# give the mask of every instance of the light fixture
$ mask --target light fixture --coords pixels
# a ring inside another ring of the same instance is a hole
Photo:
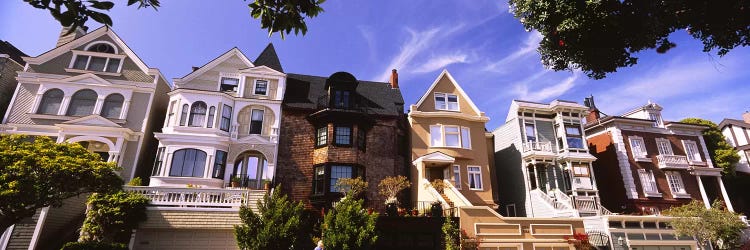
[[[623,240],[622,236],[619,236],[617,240],[618,245],[623,246],[625,245],[624,238]]]

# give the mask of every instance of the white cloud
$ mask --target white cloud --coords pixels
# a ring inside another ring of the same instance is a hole
[[[574,87],[576,80],[580,77],[581,73],[580,71],[575,71],[568,77],[554,84],[546,86],[535,86],[531,82],[545,74],[548,71],[543,71],[526,79],[516,86],[516,91],[519,95],[520,99],[531,101],[544,101],[551,98],[555,98],[565,93]],[[531,91],[529,89],[531,85]]]
[[[408,65],[417,54],[423,51],[430,46],[437,34],[441,32],[441,28],[434,28],[419,32],[407,28],[407,30],[410,36],[408,40],[402,45],[400,51],[391,61],[379,76],[373,79],[387,81],[390,76],[392,69],[401,69]]]
[[[376,41],[375,36],[371,29],[367,26],[358,26],[358,31],[359,29],[360,33],[367,44],[369,53],[370,60],[374,60],[377,54],[376,51]]]
[[[458,63],[464,63],[468,62],[468,55],[464,53],[455,53],[457,54],[438,56],[434,56],[417,68],[411,71],[417,73],[426,73],[431,72],[442,69],[451,64]]]
[[[534,31],[529,34],[521,47],[517,50],[503,58],[494,62],[489,63],[482,69],[486,71],[496,72],[500,73],[507,72],[507,66],[511,63],[530,55],[535,52],[539,44],[542,39],[542,35],[538,31]]]

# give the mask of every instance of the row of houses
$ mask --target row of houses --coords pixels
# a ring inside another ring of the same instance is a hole
[[[0,76],[18,83],[1,85],[15,87],[0,126],[0,133],[53,137],[59,142],[78,143],[121,167],[120,176],[127,181],[140,176],[147,186],[127,186],[128,191],[142,193],[151,199],[147,220],[133,234],[130,246],[134,249],[237,249],[231,226],[239,223],[238,207],[243,204],[254,206],[268,184],[281,184],[281,191],[315,211],[331,208],[342,196],[335,186],[338,179],[361,177],[370,183],[365,195],[366,205],[382,211],[385,198],[377,193],[377,183],[387,176],[404,175],[412,182],[410,190],[399,199],[404,207],[418,207],[437,202],[446,209],[461,208],[461,227],[479,238],[486,249],[570,249],[565,237],[586,232],[598,247],[613,249],[698,249],[694,239],[676,236],[659,211],[696,200],[706,203],[719,199],[734,211],[733,202],[721,178],[721,169],[714,166],[701,133],[707,127],[661,120],[662,107],[652,102],[620,115],[603,115],[590,96],[583,104],[559,99],[548,103],[513,100],[504,124],[492,131],[485,128],[490,118],[474,104],[451,74],[443,70],[426,91],[416,103],[405,106],[396,69],[388,82],[363,81],[346,72],[336,72],[324,77],[285,72],[271,43],[253,61],[235,47],[170,82],[155,68],[148,67],[108,26],[89,32],[63,29],[56,47],[36,57],[24,56]],[[85,197],[70,198],[63,206],[41,209],[33,216],[3,231],[0,249],[48,249],[78,234],[69,229],[82,219]],[[726,120],[721,123],[725,136],[743,153],[738,171],[748,173],[750,114],[743,120]],[[8,72],[18,72],[15,78],[8,77]],[[434,181],[444,184],[436,190]]]

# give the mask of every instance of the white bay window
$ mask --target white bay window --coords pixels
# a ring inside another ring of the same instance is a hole
[[[450,125],[430,125],[430,147],[445,147],[460,148],[471,149],[470,132],[469,128]]]

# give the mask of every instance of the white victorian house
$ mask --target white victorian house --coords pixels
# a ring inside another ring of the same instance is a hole
[[[168,101],[167,93],[171,88],[158,69],[148,67],[110,28],[105,26],[87,33],[80,28],[69,34],[63,29],[55,48],[35,57],[24,57],[26,64],[22,71],[17,72],[18,85],[0,126],[0,134],[23,134],[33,136],[48,136],[59,142],[78,143],[101,156],[104,161],[116,162],[122,169],[119,174],[126,182],[137,176],[145,176],[156,152],[156,142],[153,136],[153,130],[162,126],[164,116],[163,112]],[[85,209],[85,195],[66,200],[62,207],[50,207],[39,210],[36,215],[5,230],[6,237],[0,238],[0,249],[9,248],[47,249],[53,246],[59,240],[77,232],[68,228],[70,223],[82,216]]]

